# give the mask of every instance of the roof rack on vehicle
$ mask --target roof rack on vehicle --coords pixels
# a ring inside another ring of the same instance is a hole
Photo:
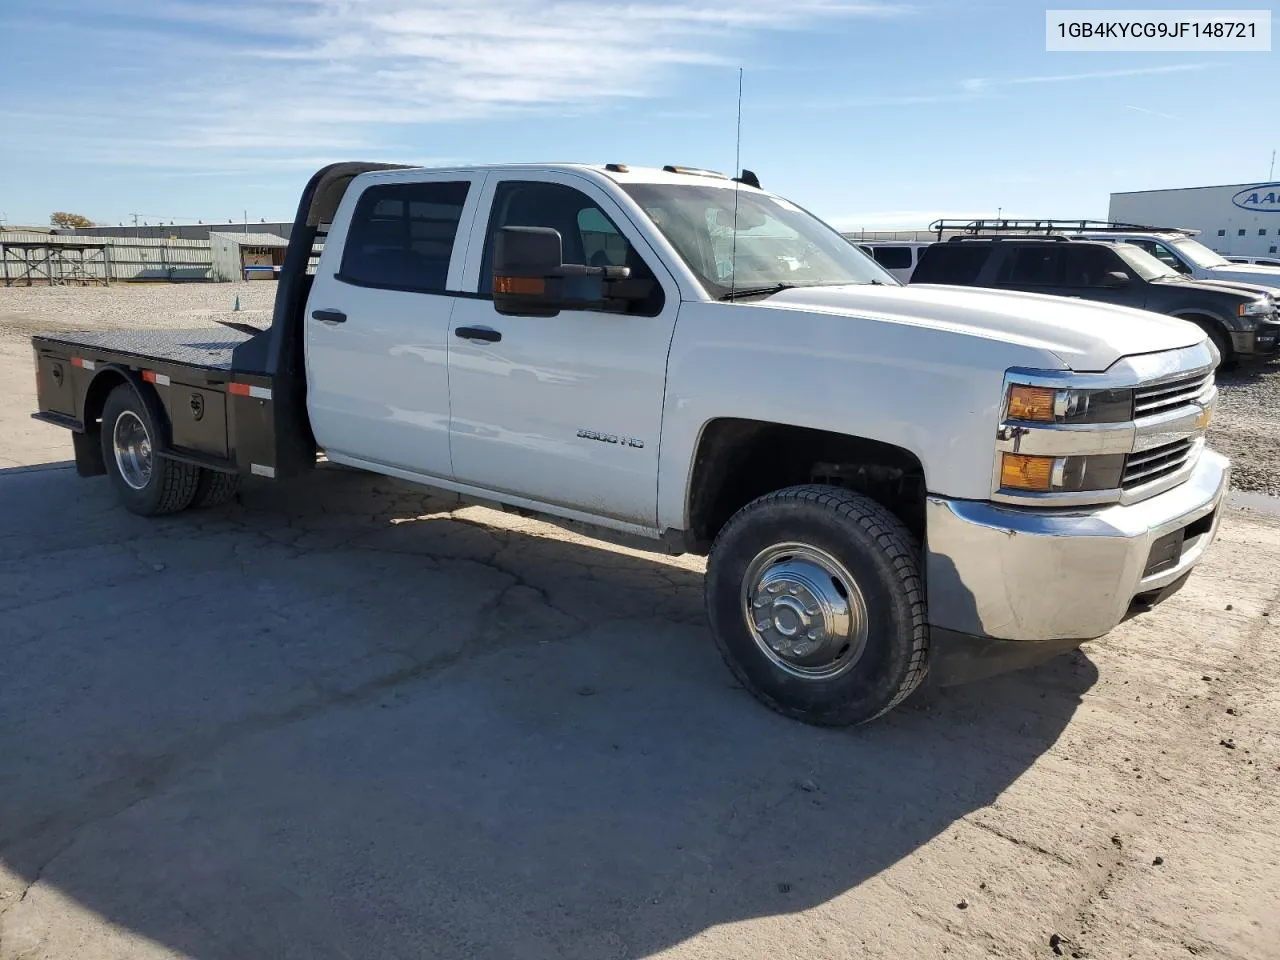
[[[1051,241],[1070,242],[1072,238],[1061,234],[1013,234],[997,235],[957,234],[947,238],[946,243],[983,240],[984,241],[1002,241],[1006,242],[1021,241],[1032,241],[1036,242]]]
[[[956,231],[966,235],[998,233],[1047,234],[1064,233],[1145,232],[1192,234],[1196,232],[1185,228],[1165,227],[1119,222],[1082,219],[1078,220],[1056,219],[991,219],[959,220],[939,219],[929,225],[941,241],[944,231]]]

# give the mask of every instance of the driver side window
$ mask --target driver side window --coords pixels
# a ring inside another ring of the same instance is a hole
[[[1169,266],[1180,273],[1188,275],[1191,271],[1190,267],[1179,257],[1172,252],[1167,246],[1161,243],[1155,243],[1155,255]]]
[[[661,311],[664,299],[662,290],[648,266],[609,217],[594,201],[577,189],[556,183],[532,181],[503,181],[495,192],[482,259],[479,293],[490,294],[492,289],[494,243],[499,231],[506,226],[526,226],[547,227],[557,230],[561,236],[564,263],[597,267],[624,266],[631,268],[631,278],[652,281],[650,294],[642,300],[633,301],[626,312],[653,317]]]
[[[1164,244],[1152,240],[1140,239],[1126,241],[1154,256],[1167,266],[1183,274],[1190,273],[1189,268]]]

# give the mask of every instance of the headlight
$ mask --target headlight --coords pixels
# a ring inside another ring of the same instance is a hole
[[[1002,453],[1000,483],[1001,489],[1044,493],[1075,492],[1116,489],[1120,486],[1125,462],[1125,454],[1055,457]]]
[[[1274,312],[1274,302],[1269,298],[1263,298],[1239,305],[1238,310],[1239,316],[1252,316],[1269,315]]]
[[[1115,423],[1131,420],[1133,411],[1133,399],[1131,390],[1101,390],[1061,389],[1014,384],[1010,387],[1005,414],[1007,419],[1046,423]]]

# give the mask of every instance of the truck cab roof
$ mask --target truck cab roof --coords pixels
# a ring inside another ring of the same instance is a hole
[[[477,164],[434,166],[408,166],[401,168],[406,175],[428,171],[434,173],[454,171],[470,173],[488,172],[511,173],[525,171],[557,171],[583,173],[606,177],[618,183],[657,183],[719,185],[727,188],[740,187],[759,190],[747,180],[737,180],[717,171],[678,165],[670,165],[659,168],[616,163],[599,164],[563,162],[538,163]]]

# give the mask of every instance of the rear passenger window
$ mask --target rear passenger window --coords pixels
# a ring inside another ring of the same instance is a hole
[[[873,248],[873,257],[880,265],[888,269],[909,269],[912,264],[912,250],[907,247],[878,246]]]
[[[924,249],[911,278],[911,283],[972,284],[976,282],[990,254],[991,248],[989,244],[972,244],[947,242],[934,244]]]
[[[359,198],[349,228],[339,275],[340,280],[360,285],[388,289],[435,293],[444,292],[455,238],[470,184],[463,181],[395,184],[369,187]]]
[[[1008,280],[1011,284],[1035,286],[1048,285],[1059,285],[1063,283],[1064,249],[1056,245],[1052,247],[1023,247],[1014,251]]]

